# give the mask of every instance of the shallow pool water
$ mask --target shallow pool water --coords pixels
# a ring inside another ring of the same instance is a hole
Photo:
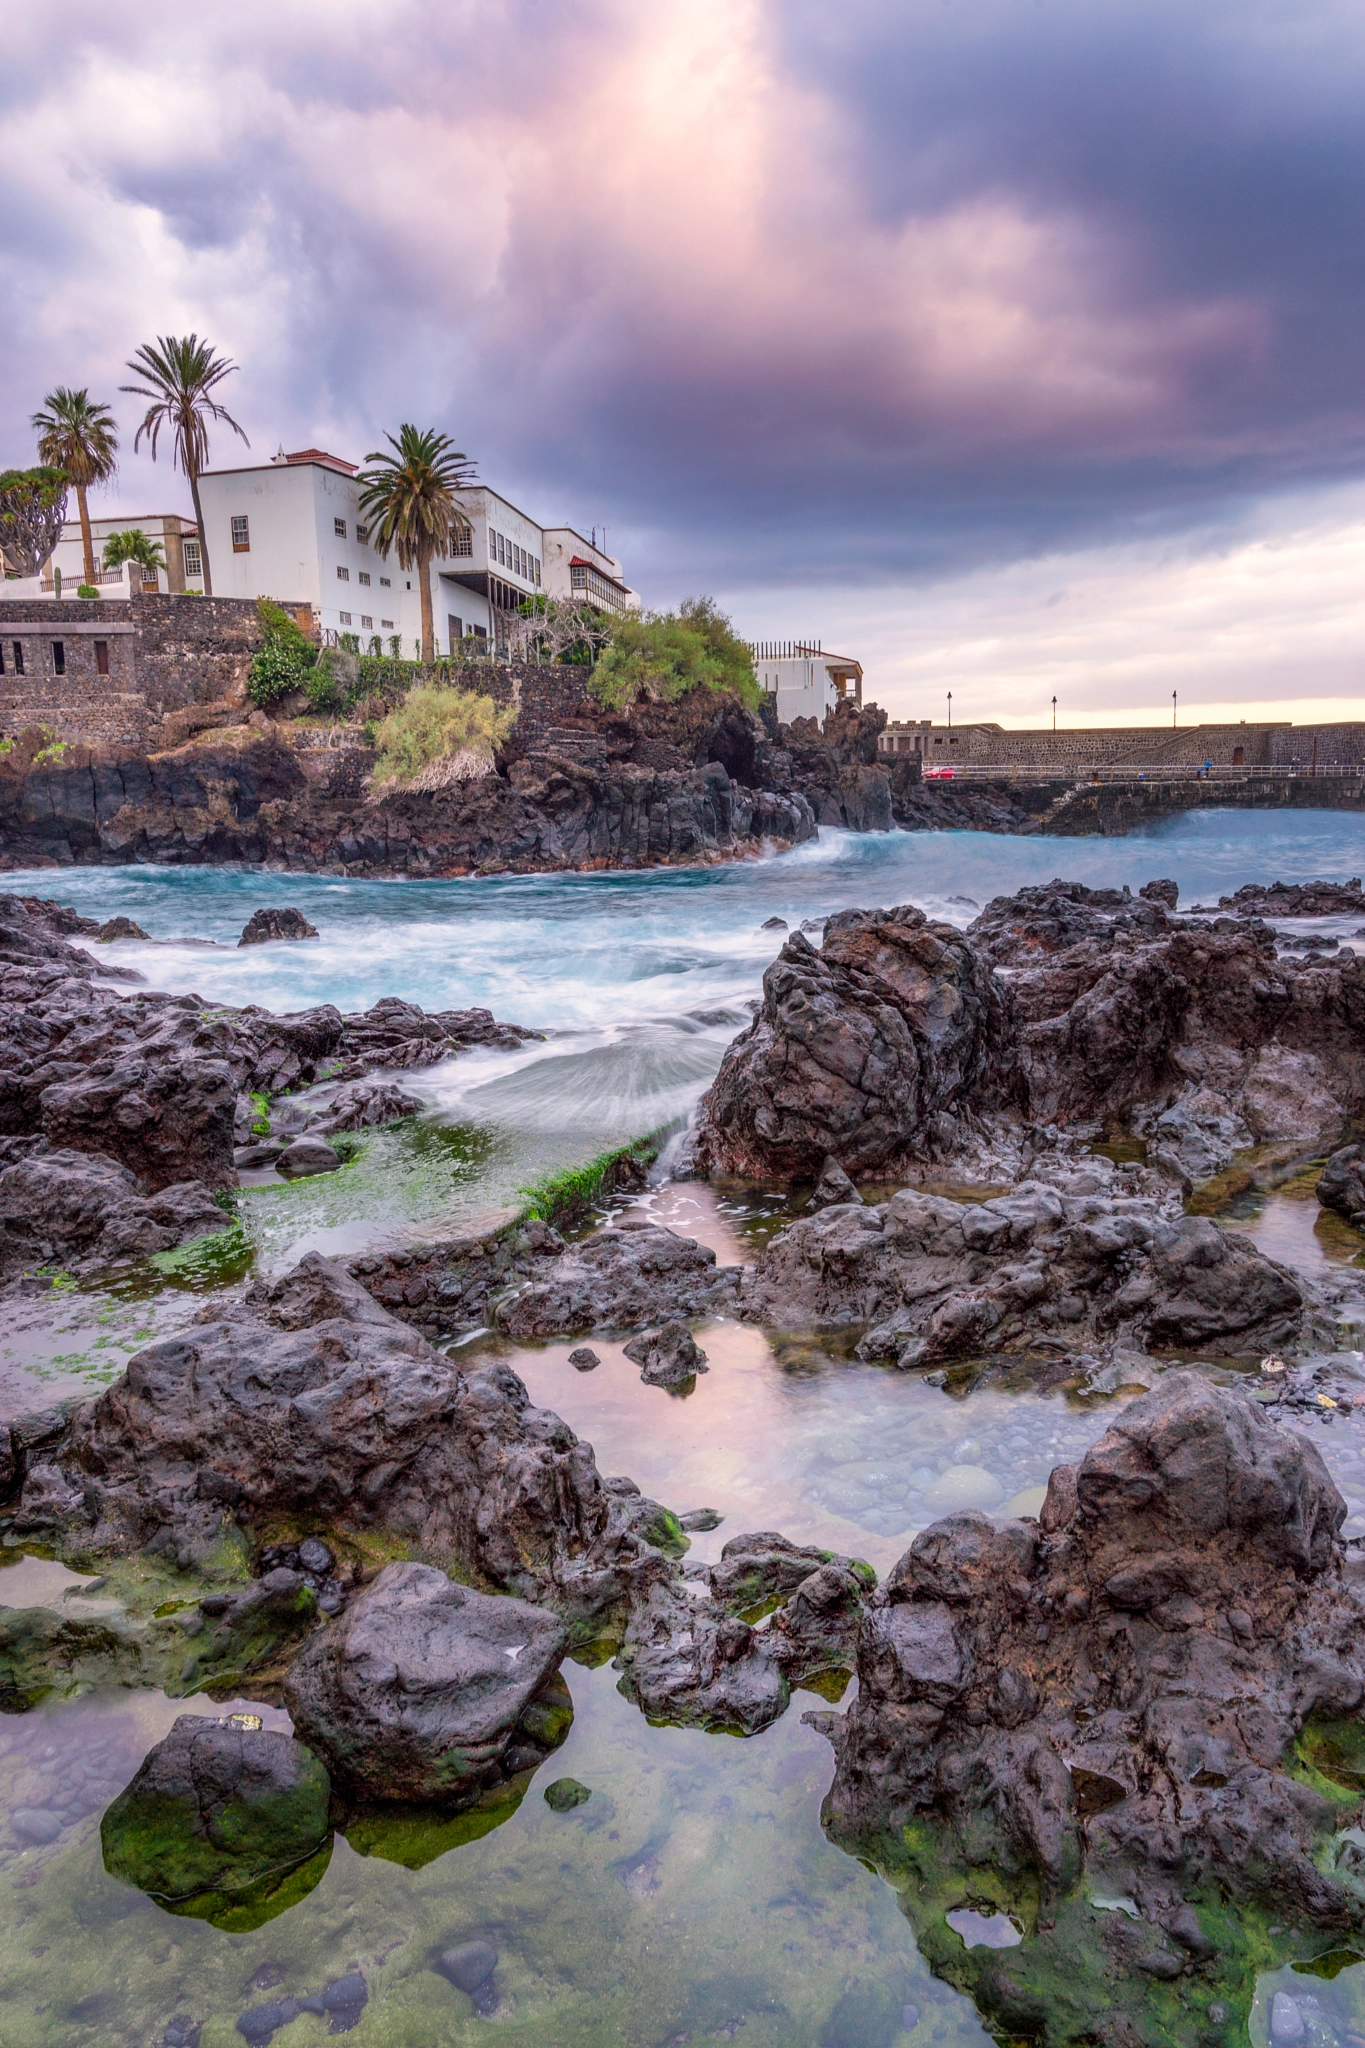
[[[273,1997],[310,1993],[357,1967],[370,1995],[352,2038],[399,2048],[499,2039],[533,2048],[683,2048],[736,2039],[757,2048],[984,2048],[987,2037],[970,2003],[928,1975],[892,1889],[825,1839],[818,1819],[833,1752],[800,1715],[827,1703],[801,1694],[783,1719],[751,1741],[652,1727],[618,1694],[613,1670],[569,1664],[574,1728],[500,1826],[413,1869],[338,1835],[308,1896],[250,1934],[169,1913],[103,1872],[98,1817],[180,1712],[225,1714],[234,1704],[107,1690],[0,1720],[0,2040],[9,2048],[198,2040],[199,2048],[240,2048],[239,2016]],[[9,877],[6,886],[138,920],[160,942],[109,948],[156,987],[287,1010],[326,1000],[350,1009],[396,993],[433,1008],[477,1003],[550,1035],[516,1054],[478,1053],[410,1077],[427,1110],[399,1131],[372,1135],[354,1164],[324,1181],[247,1188],[240,1207],[246,1248],[234,1266],[128,1280],[112,1291],[66,1285],[10,1306],[0,1340],[0,1410],[9,1415],[106,1384],[136,1349],[312,1245],[329,1251],[482,1226],[539,1175],[687,1119],[784,936],[760,927],[774,915],[793,926],[851,905],[912,901],[962,924],[992,895],[1058,874],[1105,885],[1175,876],[1188,902],[1257,879],[1345,878],[1365,867],[1365,820],[1305,814],[1194,814],[1127,840],[1037,841],[978,834],[822,836],[819,844],[769,862],[690,872],[412,884],[211,870],[92,869]],[[732,1534],[767,1527],[889,1567],[920,1528],[956,1506],[1035,1513],[1050,1468],[1082,1455],[1118,1404],[985,1384],[965,1397],[910,1376],[717,1320],[698,1332],[711,1368],[684,1397],[644,1386],[619,1344],[598,1342],[595,1372],[570,1368],[567,1343],[521,1348],[474,1340],[510,1360],[533,1394],[594,1445],[599,1463],[677,1509],[714,1508],[722,1525],[693,1539],[690,1563],[712,1560]],[[643,1199],[658,1218],[741,1260],[781,1218],[782,1204],[665,1182]],[[1237,1220],[1293,1264],[1355,1257],[1297,1188],[1261,1190]],[[101,1591],[48,1560],[0,1564],[0,1602],[98,1618]],[[1333,1979],[1292,1986],[1307,2040],[1347,2048],[1362,2001],[1351,1964]],[[443,1948],[474,1939],[497,1948],[496,2012],[487,2018],[430,1966]],[[1310,1430],[1357,1516],[1365,1516],[1365,1421],[1341,1417]],[[323,932],[318,942],[235,949],[248,912],[270,902],[296,904]],[[561,1776],[589,1787],[588,1802],[557,1814],[542,1795]],[[323,2037],[326,2021],[305,2014],[276,2037],[284,2048]],[[1264,2048],[1276,1981],[1263,1987],[1251,2035]],[[256,1703],[269,1726],[288,1725],[278,1706]]]

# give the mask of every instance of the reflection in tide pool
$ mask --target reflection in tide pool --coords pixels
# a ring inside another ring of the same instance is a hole
[[[535,2048],[599,2048],[607,2042],[666,2048],[739,2039],[751,2048],[984,2048],[988,2039],[968,2001],[928,1976],[891,1890],[824,1839],[817,1815],[833,1769],[829,1746],[799,1719],[818,1699],[801,1694],[784,1720],[750,1742],[650,1727],[616,1692],[612,1672],[568,1665],[576,1715],[571,1734],[502,1828],[417,1870],[358,1854],[340,1837],[317,1887],[281,1918],[242,1935],[171,1915],[103,1871],[97,1813],[187,1705],[156,1694],[102,1693],[0,1723],[0,1888],[14,1903],[0,1919],[5,2048],[148,2048],[178,2018],[199,2027],[198,2048],[240,2048],[239,2016],[274,1999],[312,1995],[353,1969],[364,1974],[369,2000],[352,2033],[358,2047],[440,2048],[487,2039],[474,2002],[431,1967],[451,1946],[484,1941],[498,1954],[492,1982],[501,2039]],[[546,1805],[544,1788],[568,1775],[589,1789],[588,1801],[560,1814]],[[303,2017],[277,2039],[302,2043],[325,2035],[327,2022]],[[270,1726],[288,1726],[278,1710],[260,1709]],[[190,1711],[230,1712],[199,1700]]]

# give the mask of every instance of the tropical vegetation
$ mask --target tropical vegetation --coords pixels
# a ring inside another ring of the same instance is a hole
[[[501,707],[491,697],[462,689],[425,685],[411,689],[402,703],[378,724],[375,734],[377,754],[373,780],[376,785],[430,790],[490,773],[496,750],[509,736],[517,717],[515,707]]]
[[[116,532],[106,540],[103,550],[103,566],[106,571],[122,567],[126,563],[134,563],[155,577],[156,573],[167,568],[161,543],[152,539],[139,527]]]
[[[76,492],[83,551],[84,580],[87,587],[96,584],[96,565],[87,498],[90,486],[107,483],[116,471],[118,442],[113,414],[107,406],[92,401],[87,387],[76,390],[58,386],[44,399],[43,408],[32,417],[31,424],[38,437],[39,461],[63,471]]]
[[[209,342],[194,334],[184,337],[159,337],[155,343],[142,344],[126,366],[143,381],[119,389],[151,401],[134,439],[135,452],[146,435],[154,461],[163,429],[171,438],[173,463],[189,480],[198,531],[205,596],[213,596],[210,558],[200,499],[199,478],[208,464],[210,422],[224,422],[249,445],[247,434],[212,394],[237,367],[231,360],[218,356]]]
[[[63,470],[46,464],[27,470],[11,469],[0,473],[0,556],[7,574],[25,578],[37,576],[56,548],[65,520],[69,480]]]
[[[672,701],[698,686],[733,694],[751,709],[757,709],[762,699],[748,646],[735,635],[730,622],[709,597],[684,599],[677,612],[648,612],[613,622],[610,644],[597,660],[589,687],[610,708],[622,708],[640,700]]]
[[[253,702],[262,708],[294,690],[305,686],[319,659],[319,649],[284,608],[262,598],[257,605],[257,614],[264,633],[263,644],[253,658],[248,676],[247,689]]]
[[[360,511],[370,528],[370,541],[384,559],[395,549],[401,568],[417,572],[421,607],[421,657],[429,663],[434,657],[434,630],[429,571],[432,560],[449,552],[454,537],[470,532],[469,522],[455,496],[474,481],[474,464],[463,452],[454,450],[449,436],[403,423],[396,438],[386,435],[392,454],[374,450],[365,459],[372,467],[359,472]]]

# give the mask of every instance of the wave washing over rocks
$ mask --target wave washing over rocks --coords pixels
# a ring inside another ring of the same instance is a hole
[[[125,1590],[97,1619],[52,1608],[0,1609],[0,1700],[12,1712],[93,1683],[282,1697],[292,1737],[245,1715],[175,1724],[103,1818],[105,1865],[167,1905],[233,1929],[281,1912],[320,1880],[335,1832],[415,1867],[508,1812],[573,1724],[561,1663],[570,1650],[614,1657],[621,1690],[651,1722],[754,1735],[783,1715],[795,1687],[859,1690],[847,1713],[811,1716],[837,1754],[824,1825],[893,1883],[925,1956],[1005,2037],[1136,2046],[1241,2041],[1259,1972],[1365,1942],[1365,1850],[1353,1825],[1365,1786],[1365,1566],[1341,1534],[1347,1507],[1297,1419],[1365,1401],[1365,1374],[1336,1343],[1352,1280],[1308,1279],[1184,1204],[1188,1192],[1256,1139],[1321,1146],[1324,1200],[1365,1221],[1365,1173],[1349,1130],[1365,1102],[1365,963],[1284,960],[1259,915],[1178,919],[1172,884],[1121,893],[1059,883],[993,901],[964,935],[910,907],[836,914],[818,948],[792,933],[697,1116],[691,1170],[789,1189],[789,1217],[747,1266],[635,1214],[574,1239],[533,1218],[492,1239],[331,1261],[313,1253],[142,1349],[105,1392],[6,1428],[0,1446],[4,1536]],[[475,1010],[428,1014],[394,1001],[349,1018],[327,1005],[290,1018],[103,986],[73,914],[31,899],[0,905],[0,1026],[5,1044],[0,1230],[9,1287],[40,1288],[55,1258],[103,1269],[231,1225],[217,1200],[255,1150],[289,1139],[287,1087],[332,1078],[326,1136],[406,1113],[399,1074],[471,1044],[519,1044],[530,1034]],[[623,1333],[648,1385],[683,1394],[707,1362],[692,1325],[719,1318],[818,1337],[837,1350],[959,1386],[1014,1377],[1124,1402],[1080,1462],[1054,1469],[1038,1519],[957,1513],[921,1532],[881,1586],[868,1563],[766,1530],[732,1536],[709,1568],[687,1564],[684,1519],[616,1475],[498,1359],[438,1351],[429,1336],[491,1328],[516,1341]],[[371,1993],[360,1972],[244,2012],[237,2030],[262,2041],[306,2011],[356,2025]],[[432,1963],[480,2006],[497,1951],[473,1941]],[[1146,1162],[1118,1163],[1090,1149],[1117,1123],[1146,1140]]]

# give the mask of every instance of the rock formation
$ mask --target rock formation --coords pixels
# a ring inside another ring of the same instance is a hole
[[[354,1794],[373,1800],[467,1802],[499,1780],[536,1766],[563,1738],[573,1714],[566,1689],[555,1679],[569,1636],[554,1614],[519,1599],[489,1596],[452,1582],[443,1572],[420,1564],[393,1564],[384,1569],[331,1626],[311,1639],[290,1669],[284,1695],[296,1730],[327,1762],[335,1779]]]
[[[936,1157],[963,1155],[993,1132],[1130,1120],[1178,1177],[1193,1179],[1218,1170],[1238,1146],[1264,1140],[1329,1136],[1365,1104],[1365,960],[1302,961],[1277,957],[1274,933],[1259,919],[1172,920],[1165,899],[1056,882],[992,902],[965,935],[928,923],[917,909],[846,913],[830,921],[821,951],[793,933],[764,977],[763,1002],[753,1024],[732,1043],[699,1114],[695,1155],[701,1171],[814,1180],[830,1158],[853,1176],[890,1178]]]
[[[991,2027],[1052,2042],[1204,2043],[1240,2040],[1270,1922],[1348,1935],[1365,1924],[1365,1894],[1352,1845],[1333,1842],[1359,1804],[1365,1575],[1336,1540],[1346,1510],[1312,1443],[1272,1423],[1257,1402],[1192,1374],[1171,1374],[1125,1409],[1078,1466],[1054,1470],[1039,1524],[960,1513],[922,1532],[868,1606],[858,1638],[859,1696],[845,1717],[818,1716],[839,1757],[824,1819],[834,1836],[887,1870],[933,1966],[974,1996]],[[1023,1946],[966,1947],[950,1918],[1012,1914]]]
[[[275,941],[296,941],[319,937],[318,930],[294,907],[263,907],[256,910],[249,919],[238,941],[239,947]]]
[[[954,927],[929,922],[922,911],[906,905],[893,911],[844,912],[828,920],[819,952],[799,932],[791,935],[764,977],[763,1003],[752,1025],[733,1042],[701,1109],[695,1156],[702,1171],[814,1180],[831,1155],[848,1173],[892,1172],[962,1107],[1002,1108],[1018,1090],[1006,993],[986,962]]]
[[[168,1250],[230,1226],[231,1219],[215,1202],[209,1189],[198,1181],[170,1185],[153,1194],[132,1172],[97,1153],[52,1148],[42,1140],[8,1142],[24,1150],[8,1164],[0,1164],[0,1282],[26,1269],[55,1264],[68,1269],[92,1269]]]
[[[1357,1144],[1340,1148],[1331,1154],[1316,1185],[1315,1192],[1320,1203],[1339,1212],[1358,1228],[1365,1228],[1365,1147]]]

